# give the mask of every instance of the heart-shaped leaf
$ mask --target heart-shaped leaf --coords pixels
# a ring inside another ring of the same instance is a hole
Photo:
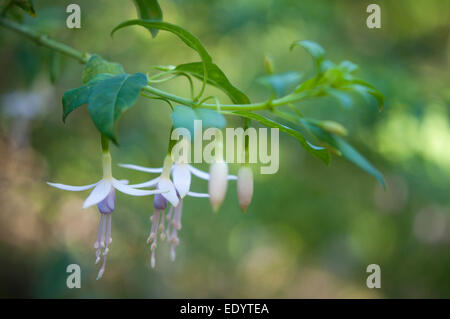
[[[120,115],[135,103],[139,96],[141,88],[147,84],[147,78],[145,74],[141,73],[136,73],[132,74],[120,74],[103,80],[97,83],[91,90],[88,100],[88,110],[96,126],[100,132],[117,144],[117,140],[114,131],[114,124],[119,119]]]

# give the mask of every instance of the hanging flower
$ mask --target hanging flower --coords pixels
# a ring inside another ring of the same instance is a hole
[[[161,190],[145,190],[137,189],[131,185],[127,185],[128,181],[118,180],[112,177],[111,162],[111,157],[109,152],[104,152],[102,158],[103,174],[103,178],[99,181],[93,184],[82,186],[73,186],[47,182],[50,186],[69,191],[82,191],[94,188],[84,202],[83,209],[97,204],[100,214],[100,222],[98,235],[94,247],[96,250],[96,265],[100,260],[103,255],[103,264],[98,274],[97,279],[101,278],[105,270],[106,256],[109,250],[108,246],[111,242],[111,215],[114,210],[115,204],[115,189],[126,194],[136,196],[146,196],[161,193]]]
[[[179,243],[178,232],[181,228],[181,221],[183,201],[186,196],[201,198],[206,198],[210,196],[209,194],[192,192],[190,191],[191,179],[191,174],[205,180],[210,180],[210,174],[202,171],[184,162],[179,161],[174,164],[169,154],[165,159],[163,168],[150,168],[129,164],[121,164],[122,167],[150,173],[162,173],[159,177],[143,183],[131,186],[136,188],[154,186],[163,191],[161,194],[155,196],[154,201],[154,212],[151,218],[152,225],[148,241],[151,251],[151,266],[155,267],[155,252],[157,245],[158,233],[162,241],[167,238],[171,248],[171,259],[175,261],[175,248]],[[224,178],[237,180],[237,176],[229,175]],[[165,213],[168,207],[167,216]],[[167,227],[164,226],[167,221]],[[168,203],[171,203],[169,208]]]

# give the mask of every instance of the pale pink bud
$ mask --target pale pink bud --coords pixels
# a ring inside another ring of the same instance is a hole
[[[252,199],[253,193],[253,174],[251,168],[243,166],[239,169],[238,174],[237,186],[237,190],[239,205],[242,211],[245,212],[250,204]]]
[[[228,164],[222,161],[214,162],[210,167],[210,176],[208,188],[210,199],[211,204],[214,211],[217,211],[224,199],[226,194],[228,178]]]

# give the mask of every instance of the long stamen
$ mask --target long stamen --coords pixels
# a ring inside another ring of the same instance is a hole
[[[165,211],[162,211],[161,221],[159,225],[159,229],[160,235],[161,240],[164,241],[165,239],[166,234],[165,233],[165,228],[164,224],[165,220]]]
[[[102,216],[103,218],[102,229],[100,230],[101,234],[100,239],[100,247],[103,248],[105,247],[105,240],[106,224],[107,224],[106,220],[106,216]]]
[[[100,214],[100,222],[99,229],[96,242],[95,241],[94,247],[97,249],[96,254],[96,260],[95,264],[99,263],[102,257],[103,257],[102,265],[97,276],[98,281],[103,275],[105,270],[106,262],[106,257],[109,251],[109,246],[112,242],[111,233],[111,227],[112,213],[114,209],[115,201],[115,192],[113,188],[106,198],[100,202],[97,206],[99,210]],[[104,153],[104,158],[108,159],[107,157]]]
[[[170,255],[172,261],[174,261],[176,256],[175,249],[179,244],[178,232],[181,228],[182,205],[183,201],[181,200],[180,200],[179,205],[175,207],[171,222],[169,223],[172,225],[172,229],[171,234],[169,238],[169,242],[171,246]]]
[[[167,216],[166,215],[167,223],[166,236],[170,241],[170,237],[171,221],[174,210],[174,207],[172,206],[170,206]]]
[[[97,280],[101,279],[104,273],[106,264],[106,256],[104,256],[103,259],[102,267],[100,269],[96,279]]]
[[[107,214],[106,217],[106,224],[105,243],[105,248],[103,254],[105,257],[109,251],[108,245],[112,242],[111,233],[111,214]]]
[[[94,247],[96,250],[96,259],[95,264],[96,264],[100,261],[101,251],[101,243],[103,226],[105,222],[105,218],[104,214],[100,214],[100,220],[98,233],[96,243],[95,241]]]

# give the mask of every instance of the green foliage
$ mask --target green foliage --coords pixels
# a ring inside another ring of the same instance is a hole
[[[186,106],[180,105],[176,106],[171,114],[172,123],[174,128],[185,128],[189,130],[192,138],[194,137],[194,120],[202,120],[202,128],[214,127],[220,129],[225,127],[226,123],[224,116],[220,113],[216,111],[207,109],[193,109]]]
[[[302,40],[304,41],[297,41],[292,44],[289,50],[293,50],[296,46],[302,46],[312,57],[315,63],[317,70],[320,70],[322,64],[325,60],[325,50],[318,44],[312,41],[306,40]]]
[[[117,140],[115,135],[114,128],[115,123],[119,118],[122,113],[128,109],[135,103],[139,96],[141,88],[147,84],[147,78],[145,74],[141,73],[136,73],[132,74],[121,74],[110,77],[100,81],[92,87],[88,100],[88,110],[98,130],[107,137],[117,144]]]
[[[281,74],[274,74],[261,77],[258,81],[267,87],[272,90],[273,94],[278,97],[284,95],[291,89],[299,83],[302,77],[301,73],[295,71],[286,72]]]
[[[199,55],[202,60],[203,68],[203,74],[204,82],[206,85],[208,74],[208,67],[212,62],[212,58],[197,37],[188,31],[181,27],[176,25],[164,22],[151,20],[140,20],[136,19],[123,22],[117,26],[112,30],[111,35],[112,35],[118,30],[128,26],[139,25],[144,27],[148,29],[153,28],[170,32],[174,34],[180,38],[185,44],[196,51]]]
[[[332,121],[324,121],[313,119],[308,119],[298,115],[299,114],[294,114],[280,111],[276,111],[274,114],[285,120],[290,121],[293,125],[295,131],[300,131],[294,127],[299,124],[304,127],[316,138],[327,146],[330,150],[339,155],[342,156],[376,178],[385,189],[385,182],[381,173],[366,159],[359,153],[353,147],[340,137],[341,136],[347,135],[347,130],[339,123]]]
[[[376,178],[385,189],[386,185],[384,179],[381,173],[363,156],[355,149],[349,144],[341,138],[335,134],[326,131],[315,122],[307,119],[299,119],[300,122],[305,126],[320,140],[326,143],[340,152],[342,156]]]
[[[120,64],[108,61],[104,59],[98,55],[92,55],[86,64],[83,70],[82,75],[82,83],[86,83],[93,79],[96,75],[101,74],[109,74],[116,75],[124,73],[124,69]]]
[[[94,123],[99,131],[115,143],[118,143],[114,131],[114,126],[120,115],[134,104],[139,96],[141,88],[147,84],[147,77],[142,73],[114,75],[102,73],[97,75],[87,83],[78,88],[73,89],[66,91],[63,97],[63,122],[71,112],[81,106],[87,103],[89,112]]]
[[[376,100],[380,110],[382,110],[384,103],[384,98],[380,91],[371,85],[355,77],[353,73],[357,70],[357,66],[353,63],[349,61],[343,61],[337,65],[325,58],[325,50],[313,41],[303,41],[295,42],[291,45],[291,49],[297,46],[303,46],[312,57],[316,66],[317,72],[316,76],[302,83],[294,92],[309,92],[309,96],[323,96],[328,95],[337,99],[342,106],[349,107],[353,104],[353,99],[352,94],[355,93],[362,95],[366,99],[371,96]]]
[[[273,128],[277,128],[281,131],[288,134],[297,139],[297,140],[302,146],[306,150],[311,154],[315,156],[323,161],[328,165],[330,161],[330,154],[325,148],[313,145],[308,141],[305,138],[300,132],[294,129],[258,114],[250,112],[244,111],[236,111],[229,114],[237,115],[249,119],[257,121],[265,126]]]
[[[170,32],[177,36],[187,45],[198,53],[205,64],[212,62],[212,58],[197,37],[188,31],[181,27],[170,23],[152,20],[142,20],[137,19],[133,20],[129,20],[122,23],[117,26],[112,30],[111,35],[112,35],[117,31],[125,27],[137,25],[142,26],[146,28],[153,28]]]
[[[163,14],[157,0],[133,0],[134,3],[138,12],[139,18],[143,20],[149,20],[162,21],[163,17]],[[148,28],[153,38],[157,36],[159,30],[156,28]]]
[[[211,63],[206,63],[207,75],[207,82],[212,85],[220,89],[229,96],[233,103],[240,104],[246,104],[250,103],[250,101],[246,94],[231,84],[222,70],[215,64]],[[200,62],[195,62],[178,65],[175,70],[188,73],[192,75],[201,80],[204,80],[204,73],[203,64]]]
[[[31,16],[36,17],[36,12],[34,8],[34,1],[32,0],[10,0],[12,1],[3,0],[0,6],[2,13],[4,13],[10,8],[14,6],[20,7],[22,9],[28,14]]]
[[[108,78],[112,77],[112,75],[103,73],[102,74],[98,74],[92,79],[87,83],[77,88],[71,89],[65,92],[62,99],[63,109],[63,119],[64,123],[69,114],[76,109],[81,106],[88,103],[88,100],[91,93],[93,87],[99,82]]]

